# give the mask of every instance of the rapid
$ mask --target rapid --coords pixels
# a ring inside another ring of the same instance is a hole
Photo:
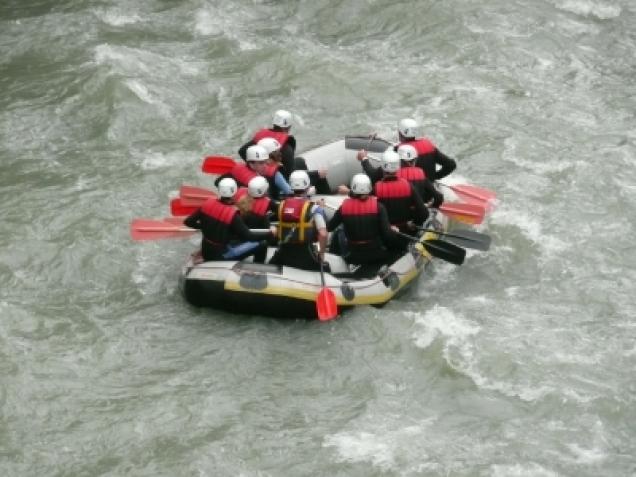
[[[13,476],[282,476],[623,476],[636,474],[636,244],[636,6],[632,0],[349,1],[87,0],[2,0],[0,12],[0,475]],[[134,243],[127,231],[133,217],[166,217],[169,199],[184,182],[210,188],[213,179],[199,170],[206,154],[231,154],[280,107],[293,112],[299,151],[353,134],[372,134],[395,141],[397,120],[414,116],[425,135],[459,163],[452,179],[496,190],[500,203],[478,230],[494,238],[489,253],[471,251],[460,268],[438,260],[406,295],[382,308],[360,307],[329,323],[238,315],[188,306],[176,288],[180,267],[197,245],[196,239]]]

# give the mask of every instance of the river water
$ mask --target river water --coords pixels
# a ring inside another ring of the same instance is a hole
[[[0,12],[0,474],[10,476],[623,476],[636,474],[636,245],[636,5],[632,0],[334,1],[2,0]],[[299,151],[350,134],[370,133],[394,140],[397,119],[411,115],[422,124],[423,133],[459,163],[453,179],[495,189],[501,202],[479,229],[494,238],[489,253],[470,252],[461,268],[437,261],[406,296],[380,310],[362,306],[334,322],[287,321],[192,308],[176,289],[179,268],[197,240],[134,243],[127,234],[131,218],[167,216],[169,199],[183,183],[211,186],[211,178],[199,172],[205,154],[231,154],[280,107],[293,111]]]

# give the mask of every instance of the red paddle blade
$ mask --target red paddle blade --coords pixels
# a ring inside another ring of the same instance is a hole
[[[496,200],[496,193],[490,190],[484,188],[471,185],[463,184],[459,184],[457,185],[450,185],[450,187],[457,195],[465,200],[470,201],[470,199],[474,200],[478,200],[484,202],[492,202]]]
[[[208,189],[194,186],[186,185],[182,185],[179,194],[182,198],[186,197],[191,198],[205,198],[214,197],[215,193]]]
[[[461,194],[458,193],[456,194],[458,198],[462,203],[466,203],[474,205],[479,205],[485,207],[488,211],[490,208],[488,203],[470,196],[465,196]]]
[[[175,216],[187,216],[195,212],[198,207],[199,206],[187,205],[183,203],[182,199],[178,198],[171,199],[170,206],[171,214]]]
[[[183,226],[184,224],[184,217],[166,217],[161,220],[163,221],[170,224],[179,226]]]
[[[183,238],[193,234],[197,230],[183,226],[171,224],[162,220],[142,219],[135,219],[131,222],[130,229],[131,238],[135,241],[154,240],[174,238]]]
[[[458,221],[470,224],[481,224],[483,221],[485,213],[485,209],[483,205],[471,204],[449,203],[443,203],[439,208],[440,211],[446,215]]]
[[[183,207],[194,208],[194,211],[195,210],[200,207],[206,202],[207,198],[197,198],[185,197],[181,197],[180,202]]]
[[[317,297],[316,305],[318,317],[320,321],[327,321],[336,318],[338,315],[338,311],[336,299],[334,292],[330,289],[324,286]]]
[[[206,173],[213,174],[224,174],[230,172],[236,164],[236,163],[231,157],[227,156],[206,156],[202,165],[202,171]]]

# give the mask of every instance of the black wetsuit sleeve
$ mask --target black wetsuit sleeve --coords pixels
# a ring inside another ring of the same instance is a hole
[[[295,170],[295,161],[294,157],[295,151],[294,147],[288,141],[281,149],[282,159],[281,157],[282,167],[281,172],[287,181],[289,179],[289,175]]]
[[[251,146],[255,144],[253,140],[250,140],[244,144],[239,148],[238,153],[240,157],[244,160],[246,160],[246,150]]]
[[[456,169],[456,161],[453,159],[447,156],[437,149],[436,148],[435,155],[435,163],[441,167],[436,170],[435,177],[437,179],[441,179],[445,177],[451,173]]]
[[[370,179],[373,185],[377,182],[382,179],[383,173],[381,168],[377,168],[373,167],[368,159],[364,159],[360,162],[364,171]]]
[[[188,216],[184,221],[184,225],[191,228],[197,229],[201,229],[201,217],[202,213],[200,208],[198,208],[195,212]]]
[[[327,225],[327,230],[330,232],[336,229],[342,222],[342,217],[340,209],[338,209],[329,221]]]
[[[278,213],[278,209],[280,204],[280,201],[272,200],[271,199],[268,208],[268,215],[272,215],[272,216],[276,217]]]
[[[381,237],[384,243],[390,247],[399,245],[399,238],[397,234],[391,229],[390,223],[387,211],[383,204],[379,203],[378,206],[378,213],[380,225],[380,231]]]
[[[433,202],[432,207],[437,208],[443,203],[444,198],[442,194],[436,190],[433,184],[430,180],[426,179],[423,183],[422,187],[423,191],[423,195],[422,198],[423,202],[428,203],[432,198]]]
[[[415,224],[421,226],[426,220],[428,218],[429,212],[416,189],[411,185],[411,200],[413,208],[413,214],[412,219]]]
[[[231,235],[237,237],[242,241],[258,241],[269,238],[271,235],[270,231],[264,232],[251,232],[249,228],[245,224],[238,212],[234,217],[230,226]]]

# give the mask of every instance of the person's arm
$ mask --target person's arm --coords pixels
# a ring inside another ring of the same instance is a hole
[[[387,211],[383,204],[378,203],[378,211],[379,219],[380,233],[382,240],[389,248],[393,248],[400,247],[401,243],[400,242],[399,237],[392,228],[389,219]]]
[[[246,160],[246,149],[255,144],[254,140],[250,140],[244,144],[239,148],[238,153],[243,160]]]
[[[273,233],[269,230],[265,232],[253,232],[247,227],[242,219],[238,213],[234,216],[230,226],[230,231],[232,235],[238,237],[242,241],[258,241],[269,238]]]
[[[422,199],[425,204],[427,204],[432,200],[432,207],[437,208],[443,203],[444,198],[443,194],[436,190],[433,184],[430,180],[426,179],[423,183],[422,189],[423,189]]]
[[[327,225],[327,229],[329,233],[330,232],[336,229],[342,222],[342,217],[340,208],[335,211],[335,212],[330,220]]]
[[[292,189],[287,181],[283,176],[280,171],[277,171],[274,176],[274,182],[276,186],[282,194],[288,195],[292,195],[293,193]]]
[[[281,148],[281,161],[283,172],[285,179],[288,179],[290,174],[295,170],[294,148],[293,148],[289,141]]]
[[[420,196],[416,190],[411,184],[411,201],[413,208],[413,215],[412,219],[416,226],[421,226],[425,222],[428,217],[429,213]]]
[[[184,221],[184,225],[191,228],[197,229],[201,229],[201,219],[202,213],[200,208],[197,209],[197,210],[187,217]]]
[[[280,203],[280,201],[279,201],[271,199],[268,208],[268,215],[276,216],[278,214],[278,210]]]
[[[362,167],[364,171],[370,179],[373,184],[382,179],[383,173],[381,168],[374,168],[370,163],[368,159],[367,151],[361,148],[356,155],[356,159],[360,162]]]
[[[324,254],[327,248],[327,244],[328,234],[326,225],[325,220],[322,214],[318,212],[314,212],[313,217],[314,225],[317,231],[318,237],[320,260],[324,262]]]
[[[382,169],[380,167],[376,168],[372,166],[367,157],[360,162],[365,173],[370,179],[373,185],[377,182],[382,179],[383,175]]]
[[[440,169],[436,169],[435,179],[441,179],[445,177],[451,173],[456,169],[456,161],[453,159],[447,156],[437,149],[436,148],[435,153],[435,163],[440,166]]]

